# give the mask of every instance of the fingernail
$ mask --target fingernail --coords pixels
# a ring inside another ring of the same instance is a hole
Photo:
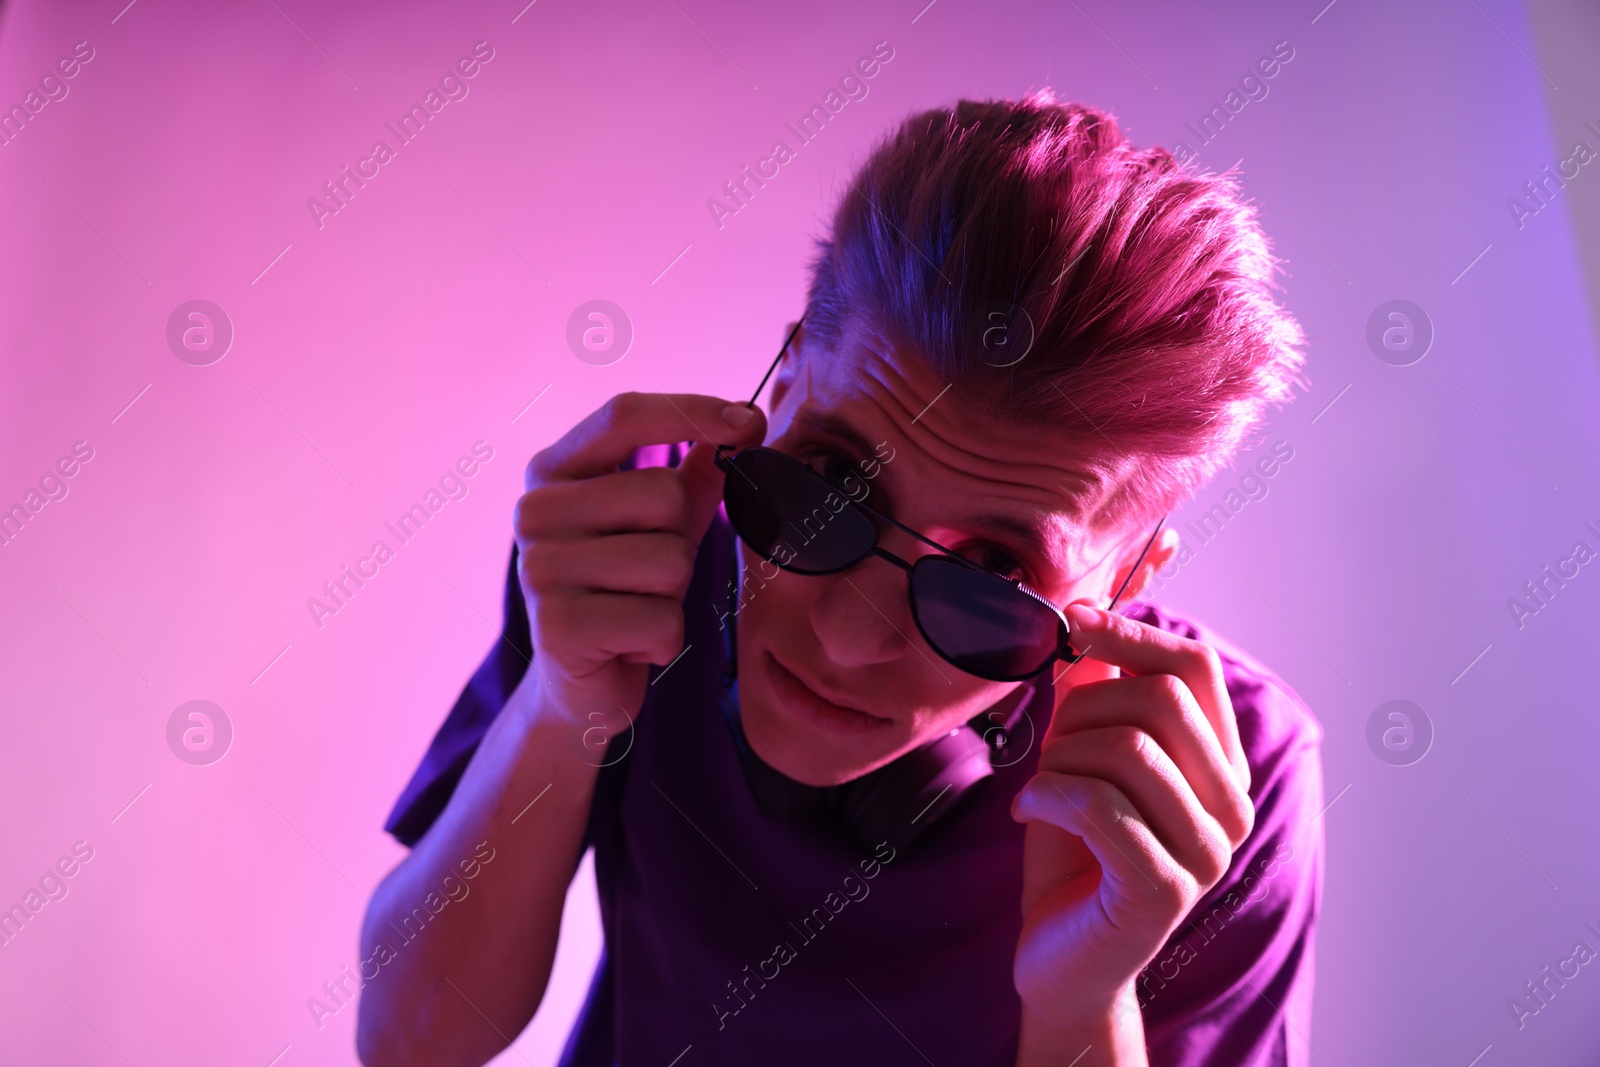
[[[1085,632],[1100,629],[1104,624],[1104,613],[1100,610],[1084,604],[1073,604],[1065,607],[1064,612],[1074,632]]]
[[[736,429],[741,429],[749,425],[757,413],[752,408],[739,404],[729,404],[722,411],[722,416],[726,424]]]

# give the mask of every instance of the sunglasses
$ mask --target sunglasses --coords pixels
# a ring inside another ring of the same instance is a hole
[[[846,485],[834,483],[798,459],[768,447],[717,446],[716,466],[725,472],[724,507],[735,534],[759,556],[783,570],[814,577],[842,572],[874,555],[906,571],[910,613],[927,644],[942,658],[964,672],[993,681],[1019,681],[1031,677],[1059,658],[1071,664],[1083,656],[1069,645],[1069,628],[1062,610],[1022,582],[983,568],[862,501]],[[880,547],[880,529],[891,525],[935,550],[911,562]],[[1162,518],[1106,610],[1114,608],[1166,520]],[[747,407],[753,405],[801,326],[797,321]]]

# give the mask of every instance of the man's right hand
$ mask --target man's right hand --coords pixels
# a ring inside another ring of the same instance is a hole
[[[716,444],[748,446],[763,441],[767,422],[758,408],[703,395],[628,392],[616,396],[530,460],[514,515],[519,577],[527,609],[541,700],[545,711],[570,717],[588,738],[597,728],[605,739],[621,732],[643,704],[649,664],[666,665],[681,653],[685,624],[682,605],[701,541],[722,497],[723,473],[714,466]],[[694,440],[678,468],[617,469],[639,446]]]
[[[699,546],[721,499],[723,475],[714,465],[716,443],[743,446],[763,440],[766,418],[753,408],[742,428],[723,421],[728,402],[707,396],[627,393],[615,397],[530,461],[514,518],[520,580],[536,658],[480,741],[442,812],[412,850],[375,888],[362,927],[362,955],[369,959],[416,915],[416,910],[485,841],[499,856],[473,885],[471,902],[440,912],[425,935],[389,949],[380,977],[363,987],[357,1036],[358,1053],[369,1067],[458,1067],[489,1062],[535,1016],[549,982],[568,888],[583,852],[600,761],[589,757],[625,728],[643,704],[650,664],[668,665],[681,651],[685,627],[682,606]],[[639,446],[695,441],[679,467],[618,471]]]

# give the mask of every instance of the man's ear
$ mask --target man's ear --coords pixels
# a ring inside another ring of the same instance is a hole
[[[789,338],[792,330],[793,337],[784,353],[776,371],[768,405],[769,412],[777,410],[789,388],[793,383],[802,360],[801,348],[804,341],[805,332],[803,326],[796,330],[797,321],[790,321],[784,328],[780,342]]]
[[[1119,604],[1135,600],[1149,585],[1156,572],[1170,562],[1178,551],[1180,540],[1178,532],[1170,527],[1163,527],[1151,545],[1122,595]],[[1145,543],[1146,536],[1131,542],[1126,559],[1116,572],[1111,591],[1113,595],[1125,578]]]

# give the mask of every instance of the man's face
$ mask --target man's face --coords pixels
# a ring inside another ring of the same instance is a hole
[[[847,330],[836,352],[821,352],[800,337],[785,358],[775,390],[766,445],[806,462],[838,483],[849,477],[855,496],[972,561],[1025,582],[1059,606],[1082,599],[1103,606],[1133,558],[1125,557],[1126,531],[1090,531],[1086,521],[1114,487],[1088,463],[1089,454],[1042,429],[982,418],[913,354],[888,351],[866,330]],[[762,759],[791,778],[817,786],[852,780],[970,719],[1003,698],[1019,683],[986,681],[957,669],[928,647],[910,613],[906,571],[874,556],[835,575],[809,576],[778,571],[741,543],[742,564],[737,641],[742,720],[750,744]],[[879,545],[909,562],[934,550],[901,531],[881,524]]]

